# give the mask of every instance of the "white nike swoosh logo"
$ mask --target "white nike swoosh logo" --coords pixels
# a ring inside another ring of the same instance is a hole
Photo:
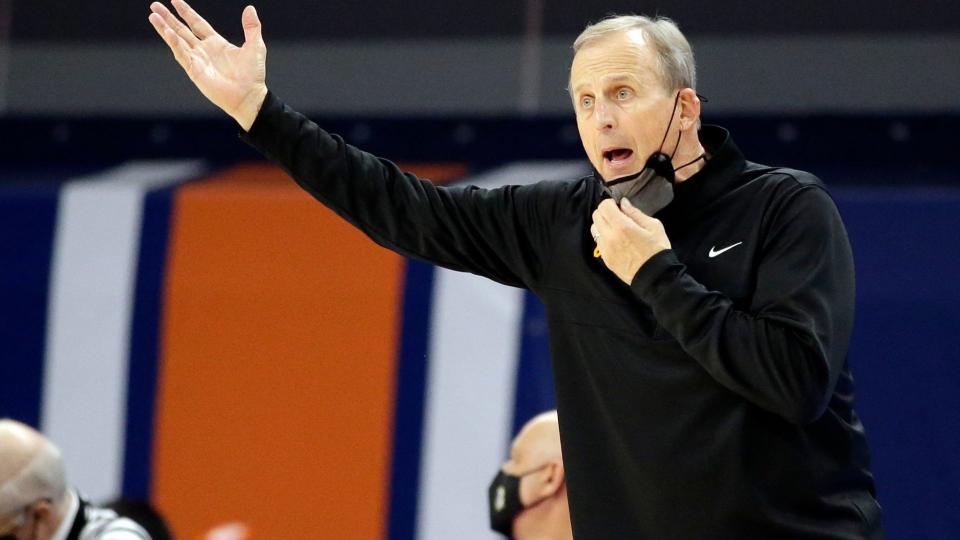
[[[744,242],[739,242],[726,247],[719,250],[716,250],[715,246],[712,247],[709,252],[708,255],[709,258],[713,258],[729,250],[742,244]]]

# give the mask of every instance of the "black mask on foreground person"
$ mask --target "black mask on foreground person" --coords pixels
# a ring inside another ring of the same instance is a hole
[[[514,519],[526,508],[520,498],[520,483],[523,477],[537,472],[550,465],[548,463],[519,475],[512,475],[500,470],[491,483],[488,492],[490,524],[491,529],[508,537],[512,536],[512,528]]]
[[[674,194],[675,172],[707,157],[703,153],[693,160],[676,168],[672,164],[673,155],[668,155],[663,152],[663,147],[674,117],[679,97],[679,91],[674,101],[672,114],[658,150],[649,156],[642,171],[606,182],[595,168],[594,176],[600,183],[606,193],[619,204],[622,198],[626,198],[646,215],[652,215],[668,205],[672,201]],[[678,138],[673,153],[675,154],[679,146],[682,135],[682,129],[678,134]]]

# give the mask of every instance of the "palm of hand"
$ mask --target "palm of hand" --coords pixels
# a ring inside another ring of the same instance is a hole
[[[259,84],[264,84],[265,77],[265,54],[261,55],[252,47],[236,47],[217,34],[202,40],[193,48],[189,64],[186,70],[190,79],[207,98],[228,112],[239,109],[249,90]]]
[[[238,47],[228,42],[183,0],[173,0],[173,4],[185,24],[164,6],[158,2],[151,4],[150,22],[168,45],[178,62],[203,95],[238,121],[244,129],[249,129],[266,93],[266,47],[262,39],[259,20],[253,7],[248,5],[242,16],[245,38],[243,45]]]

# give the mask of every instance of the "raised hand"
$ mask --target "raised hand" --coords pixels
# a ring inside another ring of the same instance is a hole
[[[254,121],[267,93],[266,80],[266,47],[261,35],[261,25],[254,7],[249,5],[241,12],[245,41],[241,47],[236,47],[221,36],[194,10],[184,0],[172,0],[172,4],[183,21],[159,2],[152,3],[149,21],[170,48],[175,58],[202,94],[236,120],[244,130],[249,130]]]

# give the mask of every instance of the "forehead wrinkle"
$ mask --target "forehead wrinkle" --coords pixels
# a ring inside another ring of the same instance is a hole
[[[638,47],[634,42],[629,42],[622,47],[617,47],[611,50],[609,46],[613,38],[608,38],[584,48],[575,56],[571,68],[571,85],[574,94],[584,86],[591,84],[591,80],[599,76],[603,80],[612,74],[629,76],[642,86],[647,87],[659,80],[651,57],[652,53],[645,43]]]
[[[632,82],[642,86],[643,82],[640,77],[632,73],[620,73],[616,74],[609,74],[601,77],[601,86],[605,86],[607,85],[628,82]]]
[[[643,81],[636,74],[630,73],[614,73],[612,74],[605,74],[600,77],[600,86],[606,86],[612,84],[627,82],[631,82],[639,85],[643,85]],[[578,84],[574,89],[576,91],[591,84],[585,81]]]
[[[626,83],[632,83],[637,89],[642,90],[657,87],[656,79],[652,77],[642,77],[635,73],[620,73],[603,75],[598,82],[599,89],[609,88],[611,85]],[[571,95],[576,95],[585,90],[593,87],[593,80],[579,82],[570,90]]]

